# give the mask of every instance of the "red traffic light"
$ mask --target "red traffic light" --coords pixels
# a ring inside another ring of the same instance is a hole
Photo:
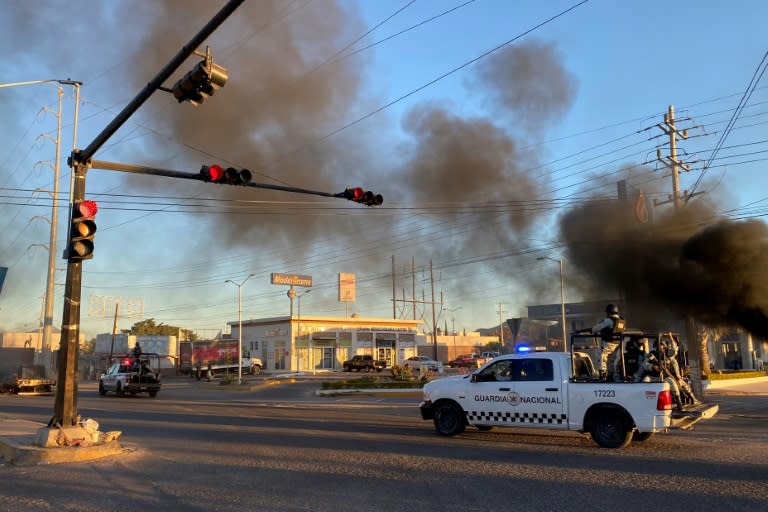
[[[361,201],[365,193],[363,189],[359,187],[354,188],[347,188],[345,191],[345,198],[357,202]]]
[[[94,244],[93,240],[97,227],[94,221],[94,217],[98,211],[98,206],[96,202],[91,200],[84,200],[74,204],[72,215],[70,231],[70,237],[67,254],[67,258],[71,260],[79,261],[93,258]]]
[[[96,202],[91,200],[86,200],[76,204],[79,213],[81,217],[92,217],[96,215],[98,211],[98,206]]]
[[[224,175],[224,169],[220,166],[215,164],[211,166],[202,166],[200,173],[202,176],[204,181],[211,182],[219,182]]]
[[[347,188],[340,196],[352,201],[370,206],[380,206],[383,202],[383,196],[380,194],[375,194],[371,191],[366,191],[358,186],[354,188]]]

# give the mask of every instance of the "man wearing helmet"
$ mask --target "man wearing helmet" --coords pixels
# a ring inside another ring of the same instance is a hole
[[[608,374],[608,358],[612,355],[614,355],[612,366],[614,381],[619,382],[623,381],[623,377],[621,374],[621,363],[618,350],[620,343],[620,336],[624,329],[625,322],[623,317],[619,315],[619,310],[617,306],[613,304],[608,304],[605,309],[606,317],[592,328],[591,333],[601,335],[601,341],[599,363],[600,379],[606,379]]]
[[[671,334],[661,336],[654,342],[652,351],[647,354],[640,368],[635,376],[635,381],[639,382],[651,378],[658,379],[669,383],[675,404],[682,411],[686,402],[694,406],[701,403],[695,396],[692,390],[684,378],[676,358],[679,349],[677,342]]]

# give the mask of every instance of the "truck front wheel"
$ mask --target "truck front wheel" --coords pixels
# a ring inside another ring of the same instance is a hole
[[[465,429],[465,420],[462,411],[456,404],[450,403],[443,403],[436,407],[434,415],[434,421],[435,427],[438,433],[445,436],[453,436],[461,434]]]
[[[101,380],[99,383],[99,388],[98,390],[100,395],[104,396],[107,392],[103,385],[103,383]]]
[[[622,448],[628,446],[631,442],[633,433],[632,428],[628,425],[625,417],[617,411],[606,410],[601,412],[594,418],[590,432],[592,438],[600,447],[607,448]]]
[[[261,366],[257,365],[253,365],[251,368],[251,374],[253,375],[257,375],[261,373]]]

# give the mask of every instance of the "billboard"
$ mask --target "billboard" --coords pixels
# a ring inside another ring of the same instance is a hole
[[[355,297],[356,275],[353,273],[339,273],[338,289],[339,291],[338,297],[339,302],[355,302]]]

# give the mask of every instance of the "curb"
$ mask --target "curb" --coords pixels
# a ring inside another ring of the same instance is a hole
[[[768,377],[753,377],[755,378],[733,379],[714,380],[708,381],[703,381],[704,390],[725,388],[729,388],[742,385],[768,382]]]
[[[6,428],[11,424],[10,432],[18,435],[6,435],[0,436],[0,455],[3,463],[20,466],[53,464],[90,461],[120,454],[129,451],[121,446],[118,439],[98,445],[82,447],[67,447],[45,448],[34,445],[37,436],[21,433],[38,430],[46,425],[33,422],[13,420],[6,420],[2,422]]]
[[[406,388],[402,389],[345,389],[323,390],[315,390],[315,396],[332,396],[355,395],[367,395],[385,397],[421,397],[423,393],[422,388],[411,389]]]

